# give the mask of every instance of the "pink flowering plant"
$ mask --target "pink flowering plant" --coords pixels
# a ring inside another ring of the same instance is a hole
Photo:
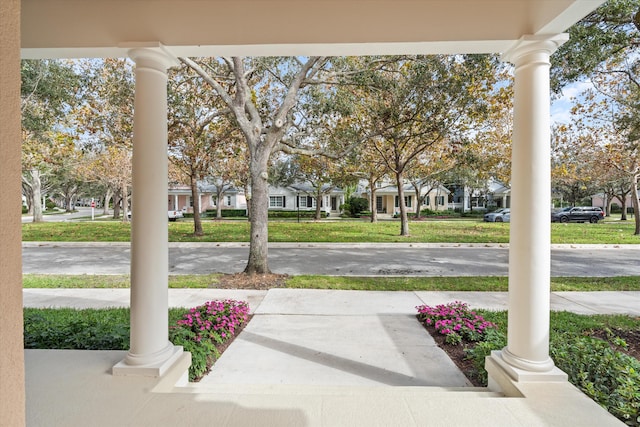
[[[189,371],[190,381],[196,381],[209,371],[215,361],[220,355],[215,345],[220,345],[235,336],[236,330],[248,320],[249,312],[248,302],[231,300],[205,302],[205,304],[190,309],[176,322],[176,326],[170,327],[170,340],[176,345],[181,345],[192,354],[192,364]]]
[[[444,305],[438,305],[434,307],[424,305],[416,307],[419,321],[427,326],[432,327],[439,333],[446,336],[444,342],[455,345],[460,344],[463,340],[475,342],[482,340],[487,330],[496,328],[495,324],[486,320],[475,312],[470,310],[467,304],[463,302],[457,301]]]

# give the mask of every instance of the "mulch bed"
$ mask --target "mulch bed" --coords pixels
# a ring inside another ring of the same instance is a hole
[[[640,360],[640,330],[623,330],[612,328],[611,333],[615,336],[622,338],[627,343],[628,347],[626,350],[615,348],[618,350]],[[591,333],[590,336],[609,341],[609,333],[606,331],[599,330]]]
[[[284,274],[256,274],[250,275],[243,273],[237,273],[235,274],[227,274],[220,277],[217,283],[211,285],[212,288],[229,289],[243,289],[266,290],[274,288],[280,288],[285,287],[288,275]]]
[[[472,343],[465,343],[458,345],[452,345],[445,342],[445,336],[437,332],[433,326],[428,326],[423,323],[421,323],[433,338],[437,344],[451,359],[473,385],[477,387],[484,387],[484,385],[472,374],[475,369],[473,361],[466,359],[465,348],[473,348],[474,344]]]
[[[438,333],[433,326],[427,326],[423,324],[425,328],[435,340],[437,344],[451,359],[473,385],[479,387],[484,387],[472,373],[475,369],[472,361],[464,359],[466,356],[465,349],[474,347],[474,343],[456,345],[446,344],[444,335]],[[624,339],[628,346],[626,350],[615,348],[628,355],[640,360],[640,330],[628,330],[612,329],[611,331],[614,335]],[[588,334],[593,337],[609,341],[609,332],[601,330],[597,330]]]
[[[252,320],[253,315],[248,315],[247,321],[243,323],[235,329],[233,336],[221,344],[216,344],[215,346],[221,357],[223,352],[228,348],[240,333],[248,324]],[[208,362],[206,371],[199,377],[195,378],[192,382],[198,382],[205,376],[210,373],[212,368],[214,365],[216,360],[211,359]]]

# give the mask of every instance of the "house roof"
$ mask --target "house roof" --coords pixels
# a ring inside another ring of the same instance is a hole
[[[182,194],[191,195],[191,188],[186,185],[170,185],[168,189],[168,193],[173,195],[178,194]],[[199,184],[198,187],[201,194],[212,193],[210,194],[216,193],[216,186],[212,184]],[[240,190],[232,187],[224,191],[224,194],[239,194]]]
[[[381,195],[398,195],[398,186],[384,186],[386,187],[376,188],[376,194]],[[439,186],[438,188],[434,188],[430,191],[433,195],[439,191],[440,196],[452,193],[444,186]],[[408,184],[403,187],[405,194],[414,194],[415,190],[413,186]],[[426,194],[428,188],[423,188],[422,194]],[[368,192],[366,189],[364,192]]]
[[[295,183],[286,187],[294,191],[298,191],[306,193],[312,193],[316,191],[316,187],[308,183]],[[338,187],[333,186],[326,184],[324,184],[321,189],[324,192],[330,191],[332,193],[336,193],[340,194],[345,192]]]

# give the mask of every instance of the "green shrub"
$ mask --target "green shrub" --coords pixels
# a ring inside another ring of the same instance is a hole
[[[461,212],[460,216],[464,218],[479,218],[483,217],[486,212],[482,210],[475,210],[471,211]]]
[[[640,361],[621,352],[626,345],[623,340],[610,333],[607,341],[586,335],[595,330],[602,329],[605,324],[614,319],[610,316],[605,319],[598,316],[583,316],[565,312],[551,312],[550,355],[558,368],[567,373],[570,382],[618,418],[630,426],[640,427]],[[487,374],[484,368],[485,359],[492,351],[504,348],[507,344],[506,335],[500,331],[488,329],[482,341],[465,350],[467,358],[473,361],[475,371],[469,374],[480,380],[482,384],[487,385]],[[506,312],[492,312],[480,311],[489,319],[501,326],[506,324]],[[618,324],[629,324],[622,316],[613,320]],[[631,322],[634,328],[637,323]]]
[[[474,371],[469,373],[484,385],[486,386],[488,382],[487,373],[485,369],[485,358],[490,355],[493,350],[499,350],[503,348],[507,345],[507,337],[505,333],[496,329],[489,329],[486,332],[483,340],[478,342],[472,347],[465,349],[466,358],[472,361],[474,366]]]
[[[229,218],[246,217],[246,209],[222,209],[221,214],[222,218]],[[217,218],[217,209],[208,209],[201,213],[201,218]],[[183,213],[183,218],[193,218],[195,214],[191,213]]]
[[[356,218],[360,216],[363,211],[369,210],[369,204],[367,199],[362,197],[352,196],[342,205],[342,210],[346,213],[352,217]]]
[[[298,214],[300,218],[315,218],[315,209],[313,210],[299,210],[301,211],[293,210],[268,210],[268,218],[298,218]],[[325,211],[321,211],[321,217],[325,218],[329,215]]]
[[[24,214],[28,213],[28,207],[23,205],[22,208],[22,214]]]
[[[221,215],[223,218],[236,217],[247,217],[245,209],[221,209]],[[210,218],[216,218],[217,214],[217,209],[207,209],[203,216]]]
[[[24,310],[24,347],[31,349],[68,349],[91,350],[125,350],[129,348],[129,309],[124,308],[104,310],[94,309],[37,309],[29,308]]]
[[[630,426],[640,426],[640,361],[617,350],[616,345],[625,348],[626,344],[621,339],[612,337],[613,345],[601,339],[585,336],[577,337],[573,335],[562,334],[554,337],[550,350],[551,356],[558,367],[568,374],[569,381],[615,416]]]
[[[460,213],[459,212],[455,212],[452,210],[440,211],[436,211],[429,209],[422,209],[419,214],[423,217],[433,216],[442,217],[459,217]],[[411,212],[407,214],[409,218],[413,218],[416,217],[416,213]]]
[[[29,349],[121,350],[128,350],[130,346],[130,310],[126,308],[92,309],[46,309],[24,308],[24,348]],[[246,302],[227,300],[223,301],[210,301],[201,306],[190,309],[169,309],[169,339],[175,345],[179,345],[192,354],[192,364],[189,370],[189,377],[191,381],[197,380],[207,373],[220,354],[216,346],[235,337],[238,328],[248,320],[249,307]]]

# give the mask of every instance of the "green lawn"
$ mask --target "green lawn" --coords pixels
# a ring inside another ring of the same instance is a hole
[[[503,277],[347,277],[301,275],[289,277],[286,281],[287,288],[351,290],[405,291],[508,291],[508,279]],[[52,275],[24,274],[23,279],[23,288],[130,288],[130,279],[128,275]],[[640,291],[640,277],[608,277],[602,278],[563,277],[551,279],[551,291]],[[169,275],[169,288],[216,288],[219,274],[209,275]]]
[[[65,275],[43,274],[23,274],[23,288],[130,288],[130,279],[129,275]],[[206,288],[214,285],[218,280],[219,274],[210,274],[208,275],[170,275],[168,279],[169,284],[169,288]]]
[[[330,242],[351,243],[368,242],[391,243],[399,242],[410,243],[509,243],[509,224],[497,223],[485,223],[478,220],[429,220],[410,223],[411,236],[405,237],[399,236],[399,221],[382,221],[374,224],[364,221],[324,221],[314,222],[270,221],[269,226],[269,242]],[[126,242],[130,241],[130,224],[116,221],[84,221],[80,222],[23,223],[23,241]],[[634,226],[633,221],[623,222],[618,221],[595,224],[582,223],[558,224],[551,224],[551,242],[558,244],[640,244],[640,236],[633,236]],[[245,221],[214,221],[208,220],[203,222],[204,236],[197,238],[193,237],[193,223],[187,220],[168,224],[169,242],[249,242],[249,223]]]

